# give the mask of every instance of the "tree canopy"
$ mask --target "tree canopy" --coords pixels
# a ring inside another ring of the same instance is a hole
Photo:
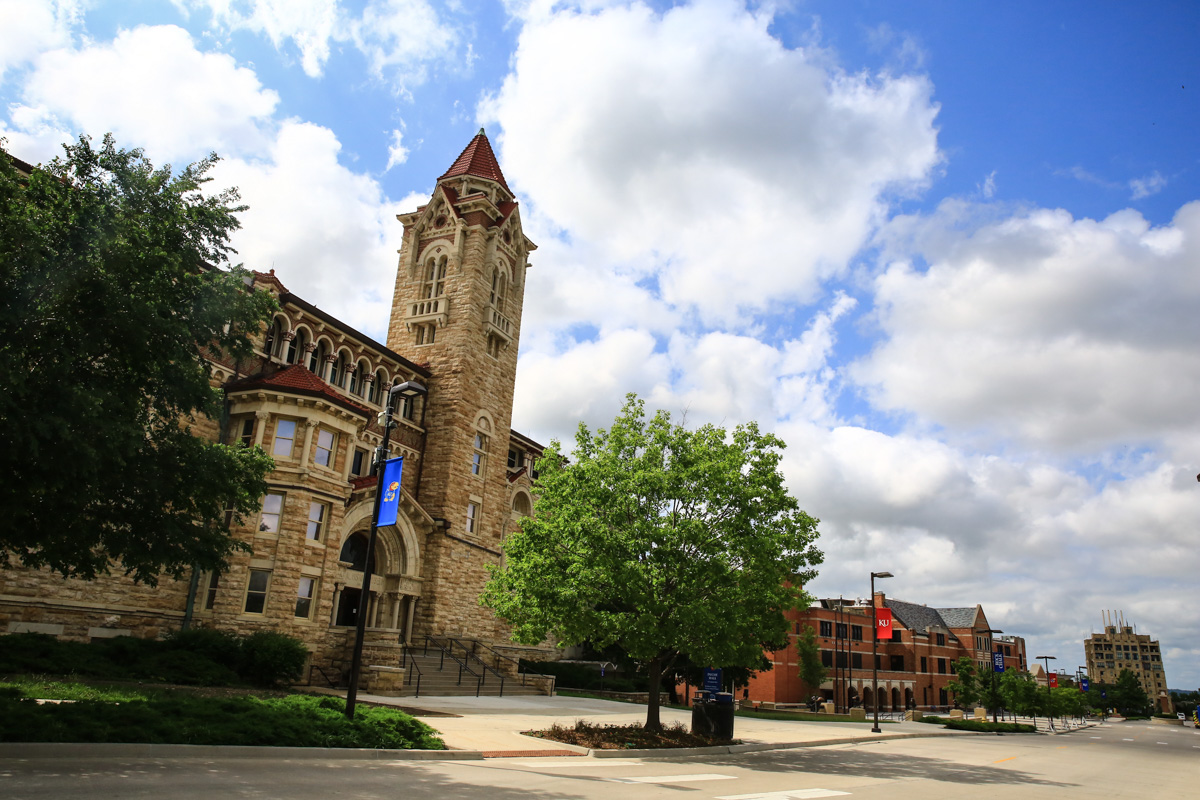
[[[0,470],[0,502],[7,516],[0,530],[0,565],[14,560],[30,567],[48,567],[66,576],[91,578],[114,567],[151,584],[162,571],[179,577],[190,567],[217,568],[236,545],[226,531],[225,509],[247,514],[256,509],[271,462],[259,449],[228,447],[191,435],[196,420],[221,413],[220,392],[210,385],[210,359],[249,356],[250,339],[276,305],[266,293],[247,291],[244,270],[219,268],[230,252],[228,234],[237,227],[237,192],[203,193],[215,154],[176,173],[168,166],[156,169],[139,150],[118,149],[109,135],[98,149],[84,136],[62,156],[24,176],[0,150]]]
[[[665,411],[646,420],[643,402],[631,394],[610,429],[593,431],[580,424],[570,462],[556,440],[540,459],[535,511],[505,543],[505,565],[494,570],[481,600],[512,625],[515,640],[532,645],[553,636],[562,646],[588,642],[599,649],[615,644],[647,668],[651,693],[646,727],[659,728],[658,689],[662,672],[682,655],[695,664],[756,668],[765,650],[785,645],[789,628],[783,612],[810,600],[800,587],[812,577],[823,556],[815,546],[818,525],[787,492],[779,466],[783,442],[750,423],[728,431],[708,424],[693,431],[673,423]]]

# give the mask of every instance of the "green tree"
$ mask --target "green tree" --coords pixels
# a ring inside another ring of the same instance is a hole
[[[696,664],[755,668],[764,650],[786,645],[789,624],[783,612],[811,601],[800,587],[813,577],[823,555],[815,546],[817,524],[788,493],[778,466],[783,442],[750,423],[730,431],[708,425],[693,431],[672,423],[665,411],[646,421],[643,403],[630,393],[622,411],[607,431],[579,426],[570,463],[554,441],[538,463],[539,477],[535,516],[523,520],[521,530],[506,539],[506,565],[494,569],[481,600],[512,625],[515,640],[532,645],[552,636],[563,646],[589,641],[599,649],[615,643],[647,669],[650,691],[646,728],[659,730],[659,677],[683,654]]]
[[[954,694],[956,703],[966,709],[973,708],[980,698],[980,689],[977,674],[977,666],[974,661],[966,657],[961,657],[953,664],[953,670],[957,676],[956,680],[949,683],[946,688]]]
[[[1123,716],[1140,715],[1148,715],[1151,710],[1151,700],[1140,684],[1135,674],[1130,669],[1122,669],[1109,694],[1109,699],[1113,706],[1119,710]]]
[[[799,657],[799,675],[803,683],[814,690],[819,690],[820,685],[825,681],[828,671],[820,659],[820,653],[815,630],[811,625],[806,625],[796,640]]]
[[[1044,694],[1030,673],[1018,671],[1010,667],[1000,678],[1000,693],[1004,700],[1004,706],[1019,715],[1028,715],[1034,718],[1040,713]]]
[[[202,193],[214,155],[173,174],[170,166],[155,169],[139,150],[120,150],[108,135],[98,150],[83,136],[59,158],[25,176],[0,151],[0,465],[0,504],[6,511],[0,531],[0,558],[87,579],[116,568],[152,585],[161,572],[179,577],[192,567],[218,569],[235,546],[224,522],[226,508],[250,514],[257,506],[271,461],[260,449],[228,447],[191,435],[192,424],[220,411],[220,392],[210,386],[210,360],[221,355],[237,359],[250,353],[249,333],[257,330],[276,304],[264,293],[246,291],[243,270],[217,270],[229,252],[228,235],[236,226],[236,192]]]
[[[1000,678],[990,665],[986,669],[986,674],[978,676],[979,698],[984,707],[992,711],[993,723],[998,721],[999,709],[1004,706],[1005,701],[1001,686]]]

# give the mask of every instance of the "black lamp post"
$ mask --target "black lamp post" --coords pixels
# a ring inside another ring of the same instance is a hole
[[[990,644],[988,649],[989,651],[989,661],[988,668],[991,673],[991,686],[992,688],[991,699],[993,703],[993,723],[998,722],[996,704],[995,702],[997,693],[996,682],[996,671],[995,671],[993,650],[994,644]],[[989,643],[994,643],[993,635],[1003,633],[1003,631],[995,629],[983,629],[978,632],[989,636]]]
[[[1047,689],[1047,712],[1048,722],[1053,730],[1053,725],[1052,708],[1053,704],[1050,685],[1049,660],[1056,660],[1055,656],[1037,656],[1034,660],[1043,660],[1045,665],[1045,673]]]
[[[370,527],[360,595],[356,617],[356,631],[345,711],[346,718],[353,719],[356,703],[361,670],[362,653],[364,642],[370,583],[373,571],[373,556],[377,539],[377,526],[384,490],[384,466],[389,457],[388,448],[391,430],[397,425],[393,420],[393,405],[396,397],[410,398],[427,394],[426,387],[414,381],[394,385],[388,390],[384,405],[384,411],[379,414],[379,421],[384,428],[382,443],[376,450],[374,464],[376,472],[376,491]]]
[[[878,655],[877,651],[878,641],[878,632],[877,615],[875,601],[874,582],[876,578],[889,578],[894,577],[891,572],[870,572],[871,584],[871,598],[873,638],[872,662],[873,680],[873,722],[872,733],[881,733],[879,722],[879,710],[880,700],[878,694],[878,684],[877,680],[878,666]]]

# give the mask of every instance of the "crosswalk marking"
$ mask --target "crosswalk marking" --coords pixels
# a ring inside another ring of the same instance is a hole
[[[736,776],[708,773],[700,773],[696,774],[687,774],[656,776],[626,777],[610,779],[619,782],[649,784],[672,783],[681,783],[720,780],[727,780],[736,779]]]
[[[815,788],[781,791],[717,797],[715,800],[808,800],[812,798],[822,798],[847,795],[851,793],[840,791]]]

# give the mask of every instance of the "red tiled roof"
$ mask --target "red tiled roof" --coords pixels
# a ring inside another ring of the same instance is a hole
[[[461,175],[471,175],[486,178],[497,182],[511,192],[505,180],[484,129],[481,128],[479,132],[466,147],[451,166],[438,180]]]
[[[377,477],[373,475],[365,475],[367,476],[353,477],[349,479],[354,491],[358,491],[375,487],[378,481]]]
[[[260,388],[275,389],[289,393],[324,398],[369,419],[373,417],[373,412],[366,407],[346,397],[302,365],[292,365],[271,374],[261,373],[226,384],[225,389],[229,391],[240,391]]]

